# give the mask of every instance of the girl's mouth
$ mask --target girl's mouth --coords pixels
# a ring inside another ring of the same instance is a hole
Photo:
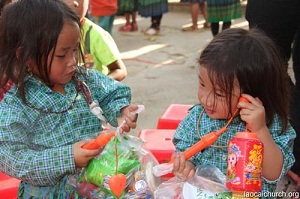
[[[211,109],[209,109],[205,108],[205,112],[208,114],[213,114],[214,111]]]

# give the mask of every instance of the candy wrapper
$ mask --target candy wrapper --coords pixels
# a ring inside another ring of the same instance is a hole
[[[69,183],[75,188],[80,196],[94,199],[101,198],[122,198],[129,199],[133,198],[138,199],[148,199],[153,198],[153,192],[157,187],[160,182],[160,179],[152,175],[152,167],[158,163],[151,153],[142,148],[142,141],[136,137],[127,135],[123,136],[118,135],[111,139],[106,145],[101,153],[90,161],[89,165],[81,170],[78,175],[73,176],[69,179]],[[111,190],[113,189],[117,189],[117,191]]]
[[[185,181],[177,177],[172,178],[158,186],[158,187],[154,193],[154,198],[157,199],[231,199],[231,192],[227,189],[225,184],[226,182],[226,177],[218,168],[210,166],[200,166],[197,167],[195,176],[189,180]]]

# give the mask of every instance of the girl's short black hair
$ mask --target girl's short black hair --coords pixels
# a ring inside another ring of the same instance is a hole
[[[4,6],[5,5],[11,2],[13,0],[0,0],[0,8],[1,10]]]
[[[27,71],[26,67],[28,60],[32,60],[38,67],[39,73],[43,82],[48,85],[51,86],[49,78],[50,65],[47,64],[47,60],[51,50],[56,48],[57,40],[65,22],[75,22],[80,28],[80,19],[76,13],[67,5],[62,0],[18,0],[9,4],[2,14],[2,19],[0,23],[0,73],[1,87],[10,79],[18,86],[18,91],[21,95],[23,100],[25,100],[24,81]]]
[[[272,124],[275,113],[282,119],[284,130],[287,126],[289,110],[290,94],[289,78],[283,56],[279,51],[275,43],[261,31],[257,29],[248,30],[235,28],[224,30],[213,39],[203,51],[200,56],[199,65],[208,69],[211,82],[218,86],[227,94],[226,98],[229,106],[231,102],[231,97],[233,88],[236,80],[240,87],[241,93],[245,93],[254,97],[258,97],[262,102],[265,108],[267,125]]]

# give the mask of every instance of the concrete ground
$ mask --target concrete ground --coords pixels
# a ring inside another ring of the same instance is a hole
[[[209,29],[203,29],[204,20],[200,13],[198,24],[200,29],[196,32],[184,32],[181,30],[182,26],[186,26],[191,24],[191,18],[186,4],[179,4],[177,0],[169,0],[170,4],[170,11],[163,16],[160,34],[155,37],[147,37],[140,31],[150,27],[150,18],[144,18],[138,17],[138,22],[139,30],[136,32],[119,32],[118,28],[126,22],[122,16],[118,16],[115,20],[113,31],[113,36],[122,54],[122,57],[127,67],[128,77],[122,82],[132,88],[132,103],[145,105],[145,111],[139,115],[138,127],[130,132],[136,136],[141,129],[155,129],[159,118],[169,104],[194,104],[198,103],[197,94],[198,81],[197,77],[198,69],[197,58],[198,60],[201,50],[212,40],[212,35]],[[291,180],[286,177],[279,185],[278,190],[288,192],[296,187]],[[233,21],[232,27],[238,27],[248,29],[248,24],[244,17]],[[289,71],[293,79],[293,74],[290,66]]]
[[[144,112],[139,115],[138,128],[131,133],[138,133],[141,129],[152,128],[156,128],[157,120],[169,104],[195,104],[198,102],[197,95],[197,88],[198,84],[197,73],[198,66],[197,61],[201,51],[212,39],[212,35],[209,29],[202,28],[204,21],[202,15],[199,15],[199,24],[200,30],[197,32],[182,32],[181,27],[191,23],[191,19],[188,12],[169,12],[163,16],[159,37],[147,37],[140,31],[149,27],[150,23],[150,18],[138,18],[139,32],[119,32],[118,28],[124,24],[124,17],[116,17],[113,36],[122,54],[122,57],[127,67],[128,73],[128,77],[122,82],[132,88],[132,102],[138,104],[144,104],[146,108]],[[233,27],[241,27],[246,28],[249,26],[243,18],[235,21]]]

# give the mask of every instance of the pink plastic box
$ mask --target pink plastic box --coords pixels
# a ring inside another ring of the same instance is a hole
[[[175,147],[172,142],[175,130],[173,129],[145,129],[140,132],[139,137],[145,142],[142,147],[148,150],[153,154],[159,163],[164,163],[169,161],[171,157],[175,150]]]
[[[20,180],[11,177],[1,172],[0,173],[0,198],[11,199],[17,199],[18,188],[20,183]]]
[[[188,115],[188,111],[192,106],[193,105],[175,104],[170,104],[158,120],[157,129],[176,129],[181,121]]]

